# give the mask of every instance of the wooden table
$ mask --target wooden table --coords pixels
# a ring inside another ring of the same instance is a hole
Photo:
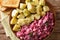
[[[60,40],[60,0],[46,0],[48,1],[54,6],[56,13],[56,26],[54,28],[53,33],[45,40]],[[10,39],[6,37],[4,30],[0,22],[0,40],[10,40]]]

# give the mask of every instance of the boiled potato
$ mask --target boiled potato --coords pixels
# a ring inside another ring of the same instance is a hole
[[[23,10],[19,9],[17,9],[18,11],[18,13],[23,13]]]
[[[28,17],[25,19],[26,25],[27,25],[31,23],[32,21],[30,17]]]
[[[12,17],[16,17],[18,14],[18,10],[14,9],[12,12]]]
[[[46,12],[42,11],[41,16],[47,15],[46,14]]]
[[[36,10],[35,5],[34,7],[31,3],[27,3],[27,7],[28,11],[32,12],[30,13],[35,13]]]
[[[22,25],[20,26],[25,25],[25,19],[18,19],[18,20],[17,24]]]
[[[40,0],[39,3],[39,5],[44,6],[45,4],[45,0]]]
[[[42,8],[39,4],[36,8],[36,10],[37,14],[41,14],[42,10]]]
[[[34,5],[38,5],[39,1],[37,0],[33,0],[34,4]]]
[[[21,26],[17,24],[15,24],[13,28],[13,31],[18,31],[19,30]]]
[[[10,23],[12,24],[16,24],[17,22],[17,18],[14,17],[12,18]]]
[[[34,15],[31,15],[30,18],[33,22],[35,17],[34,16]]]
[[[26,16],[30,15],[30,12],[26,9],[23,10],[24,16]]]
[[[20,9],[25,9],[26,8],[26,4],[22,3],[20,3]]]
[[[25,18],[24,14],[23,13],[19,15],[16,17],[20,19],[21,18]]]
[[[26,2],[31,2],[31,0],[26,0]]]
[[[26,0],[25,3],[28,4],[26,3],[31,2],[31,0]]]
[[[36,20],[40,19],[40,14],[35,14],[34,17],[35,15],[35,19],[38,19]]]
[[[47,12],[48,11],[50,10],[48,6],[43,6],[43,11]]]

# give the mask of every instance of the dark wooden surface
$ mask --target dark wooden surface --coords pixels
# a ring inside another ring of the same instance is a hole
[[[49,37],[44,40],[60,40],[60,0],[46,0],[49,2],[54,6],[56,13],[56,24],[52,33]],[[10,39],[6,37],[5,33],[1,24],[0,22],[0,40],[10,40]]]

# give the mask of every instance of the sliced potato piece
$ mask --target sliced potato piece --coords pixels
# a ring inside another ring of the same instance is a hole
[[[28,9],[31,13],[35,13],[36,10],[35,5],[34,7],[31,3],[27,3],[27,7]]]
[[[27,16],[31,13],[26,9],[24,9],[23,12],[25,16]]]
[[[39,5],[44,6],[45,4],[45,0],[40,0],[39,3]]]
[[[13,31],[18,31],[20,29],[20,25],[16,24],[15,24],[13,28]]]
[[[48,6],[44,6],[43,8],[43,12],[44,11],[46,12],[50,10]]]
[[[18,10],[14,9],[12,12],[12,17],[16,17],[18,14]]]
[[[25,9],[26,8],[26,4],[22,3],[20,3],[20,9]]]
[[[12,18],[10,23],[12,24],[16,24],[17,22],[17,18],[14,17]]]
[[[36,10],[37,14],[41,14],[42,10],[42,8],[39,4],[36,8]]]

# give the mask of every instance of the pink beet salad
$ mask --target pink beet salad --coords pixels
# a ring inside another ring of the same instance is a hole
[[[51,11],[50,7],[46,4],[45,0],[25,0],[25,3],[20,3],[20,7],[16,9],[13,10],[11,15],[12,19],[11,18],[10,24],[13,25],[12,29],[13,31],[20,40],[41,40],[45,38],[50,35],[53,29],[54,23],[55,23],[54,20],[54,15]]]

